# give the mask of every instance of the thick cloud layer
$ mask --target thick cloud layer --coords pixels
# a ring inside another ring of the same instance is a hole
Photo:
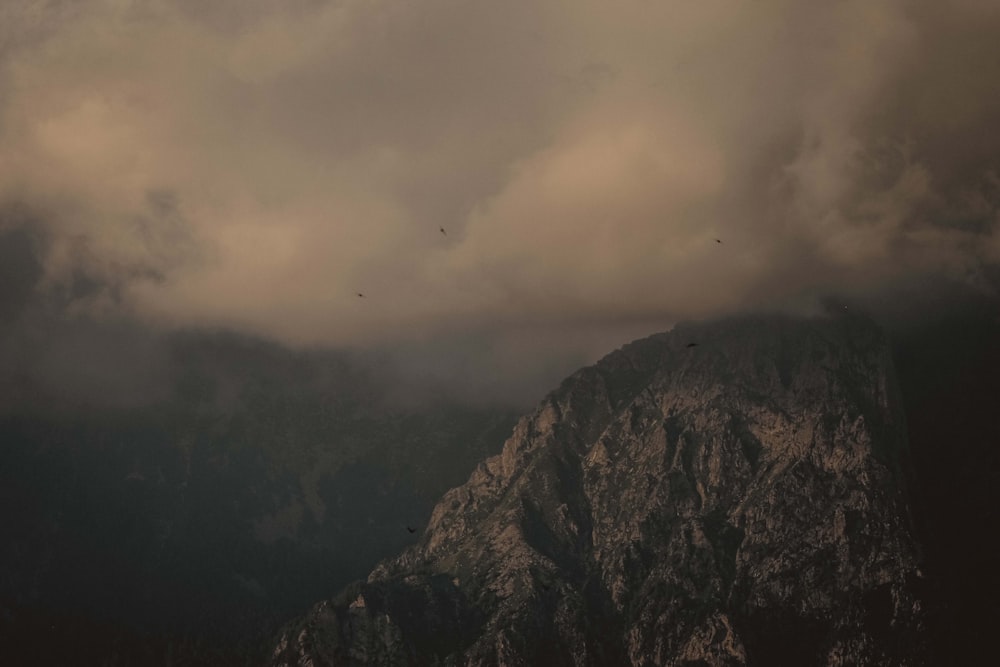
[[[432,346],[444,336],[502,360],[556,344],[582,358],[673,321],[759,307],[801,306],[823,292],[875,296],[936,275],[989,289],[987,273],[1000,259],[997,225],[1000,202],[1000,5],[990,0],[803,3],[790,0],[460,2],[456,0],[300,0],[290,3],[175,0],[12,1],[0,11],[0,194],[5,210],[29,211],[44,242],[35,294],[69,294],[69,311],[88,318],[135,317],[154,327],[226,326],[298,344]]]

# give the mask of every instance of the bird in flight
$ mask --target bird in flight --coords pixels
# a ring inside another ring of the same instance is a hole
[[[716,238],[715,240],[717,244],[721,244],[723,242],[720,239]]]
[[[407,529],[410,534],[412,534],[416,532],[416,529],[413,528],[408,525],[407,524]]]
[[[441,234],[447,236],[447,234],[444,228],[440,226],[439,230]]]
[[[365,296],[364,294],[359,292],[357,295],[360,298],[365,298]]]
[[[686,344],[687,349],[688,348],[691,348],[696,347],[700,344],[693,342]]]

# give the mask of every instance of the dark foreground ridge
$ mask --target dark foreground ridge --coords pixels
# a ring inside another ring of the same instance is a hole
[[[906,438],[888,343],[873,323],[852,314],[803,320],[771,316],[686,326],[632,343],[570,377],[517,425],[501,454],[480,464],[467,483],[442,497],[420,542],[286,628],[272,655],[273,665],[917,665],[924,653],[918,554],[906,501]]]

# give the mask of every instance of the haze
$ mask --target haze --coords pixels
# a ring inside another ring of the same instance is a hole
[[[38,331],[86,328],[105,348],[122,349],[107,332],[226,328],[288,344],[393,351],[419,371],[448,380],[474,369],[515,394],[525,376],[552,378],[629,340],[684,320],[759,308],[804,308],[827,292],[878,303],[934,282],[958,283],[992,294],[997,280],[1000,132],[1000,4],[990,0],[805,3],[779,0],[456,2],[193,0],[12,1],[0,8],[0,223],[8,258],[0,315],[22,328],[18,344],[7,334],[8,360],[44,338]],[[144,348],[133,344],[126,358],[142,358]]]

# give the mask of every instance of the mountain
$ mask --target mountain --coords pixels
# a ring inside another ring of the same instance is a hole
[[[18,387],[24,405],[0,404],[0,522],[4,538],[0,551],[0,664],[254,664],[280,626],[316,599],[316,590],[335,592],[417,538],[406,526],[423,528],[438,496],[467,477],[479,460],[498,451],[516,419],[509,410],[460,406],[445,400],[406,405],[388,396],[398,389],[389,371],[379,377],[370,364],[341,352],[299,351],[236,334],[196,332],[176,335],[152,348],[165,357],[166,389],[150,403],[126,406],[56,400],[37,387]]]
[[[916,482],[912,487],[913,507],[925,553],[925,573],[930,586],[927,597],[932,646],[932,664],[960,666],[992,663],[991,639],[1000,623],[1000,570],[996,566],[996,532],[1000,498],[1000,421],[997,417],[997,402],[1000,392],[1000,301],[995,293],[985,295],[953,290],[944,293],[926,288],[919,317],[888,324],[905,407]]]
[[[686,326],[632,343],[568,378],[516,425],[501,454],[481,462],[465,484],[444,494],[419,542],[285,628],[273,652],[272,665],[922,665],[925,633],[920,557],[908,503],[909,458],[905,426],[889,345],[879,328],[865,318],[842,312],[809,319],[764,315]]]

